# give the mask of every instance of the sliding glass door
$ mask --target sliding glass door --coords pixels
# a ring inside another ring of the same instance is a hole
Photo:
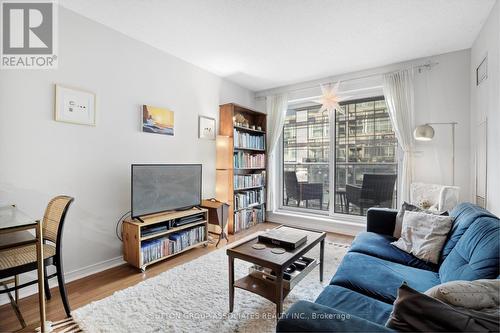
[[[329,212],[334,214],[365,215],[367,208],[375,206],[382,207],[392,207],[396,200],[397,156],[397,142],[395,136],[383,97],[350,101],[342,104],[341,108],[335,112],[332,120],[326,111],[320,111],[320,105],[288,110],[283,132],[283,173],[282,204],[285,209],[294,207],[312,212]],[[331,137],[330,128],[334,128],[333,135]],[[334,175],[332,183],[330,175]]]

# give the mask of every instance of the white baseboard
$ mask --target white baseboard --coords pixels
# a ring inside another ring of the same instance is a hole
[[[346,235],[355,236],[359,233],[366,230],[366,225],[361,223],[342,221],[336,220],[330,217],[322,216],[312,216],[298,213],[280,212],[267,212],[266,219],[267,221],[287,225],[306,228],[315,229]]]
[[[77,280],[96,273],[121,265],[125,263],[122,256],[106,260],[81,268],[65,273],[65,281],[66,283]],[[36,284],[23,288],[19,290],[20,298],[23,298],[37,293],[38,289]],[[0,297],[0,305],[6,304],[10,302],[7,294],[2,294]],[[57,278],[49,279],[49,287],[52,288],[57,286]],[[37,278],[35,274],[32,274],[31,279]]]

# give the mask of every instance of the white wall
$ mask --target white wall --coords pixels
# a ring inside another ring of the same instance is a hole
[[[500,175],[499,171],[500,161],[500,55],[500,3],[498,0],[475,42],[471,50],[471,64],[470,68],[471,82],[470,86],[471,92],[471,145],[473,148],[471,156],[471,185],[474,190],[475,161],[474,160],[476,149],[477,126],[487,119],[488,123],[487,152],[487,157],[488,161],[487,166],[487,208],[497,215],[500,215]],[[488,58],[488,78],[476,87],[476,69],[486,55]]]
[[[458,122],[456,129],[455,184],[460,187],[460,201],[471,201],[470,172],[468,165],[470,158],[470,91],[469,86],[470,50],[465,50],[432,57],[431,60],[440,63],[430,71],[425,71],[420,74],[416,74],[415,89],[415,119],[416,125],[431,122]],[[427,183],[445,184],[452,185],[452,142],[451,125],[433,125],[435,132],[433,140],[429,142],[416,141],[415,168],[414,172],[415,180]]]
[[[58,70],[13,70],[0,72],[0,203],[14,203],[34,217],[40,218],[47,203],[52,196],[63,194],[74,196],[75,200],[67,218],[64,239],[64,263],[66,272],[77,272],[82,268],[104,262],[100,267],[105,267],[107,261],[121,256],[121,244],[114,234],[117,218],[130,209],[130,164],[135,162],[182,163],[203,163],[203,197],[213,197],[215,190],[215,141],[198,140],[198,114],[218,118],[218,103],[233,102],[254,107],[254,94],[201,69],[60,7],[59,35],[60,54]],[[53,120],[55,82],[95,92],[97,96],[97,126],[93,127],[60,123]],[[175,112],[175,137],[140,132],[140,107],[143,103],[168,108]]]
[[[430,62],[439,63],[430,70],[415,74],[415,98],[416,124],[431,122],[446,122],[455,121],[459,123],[456,129],[456,184],[461,187],[460,200],[465,201],[471,200],[470,174],[469,170],[470,150],[470,91],[469,87],[470,49],[429,57],[367,70],[279,88],[257,92],[258,104],[263,105],[262,96],[290,90],[290,100],[297,100],[320,95],[319,83],[336,82],[341,79],[340,90],[341,94],[355,98],[360,98],[383,95],[382,86],[382,78],[378,74],[418,65]],[[447,126],[439,126],[435,125],[436,134],[434,140],[424,143],[418,142],[416,146],[414,181],[441,184],[451,184],[451,150],[451,128]]]

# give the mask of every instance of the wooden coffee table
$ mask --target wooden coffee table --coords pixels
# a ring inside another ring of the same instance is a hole
[[[276,305],[276,317],[278,320],[282,312],[283,301],[290,291],[283,288],[283,274],[286,268],[308,252],[316,245],[320,244],[319,271],[319,275],[320,281],[323,281],[323,267],[325,232],[311,230],[299,228],[292,228],[299,230],[307,235],[307,242],[294,250],[288,250],[282,254],[271,253],[271,249],[279,246],[265,243],[266,248],[262,250],[253,249],[251,246],[258,242],[258,237],[253,238],[245,242],[228,249],[227,253],[229,261],[229,311],[233,313],[234,299],[234,288],[240,288],[257,294],[275,303]],[[276,277],[275,281],[263,280],[250,275],[244,277],[235,281],[234,276],[234,259],[238,259],[272,269],[276,273]]]

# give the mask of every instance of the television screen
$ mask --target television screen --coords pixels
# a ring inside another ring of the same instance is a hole
[[[187,208],[201,204],[202,164],[187,164],[183,165],[177,164],[132,164],[132,218],[171,210]]]

